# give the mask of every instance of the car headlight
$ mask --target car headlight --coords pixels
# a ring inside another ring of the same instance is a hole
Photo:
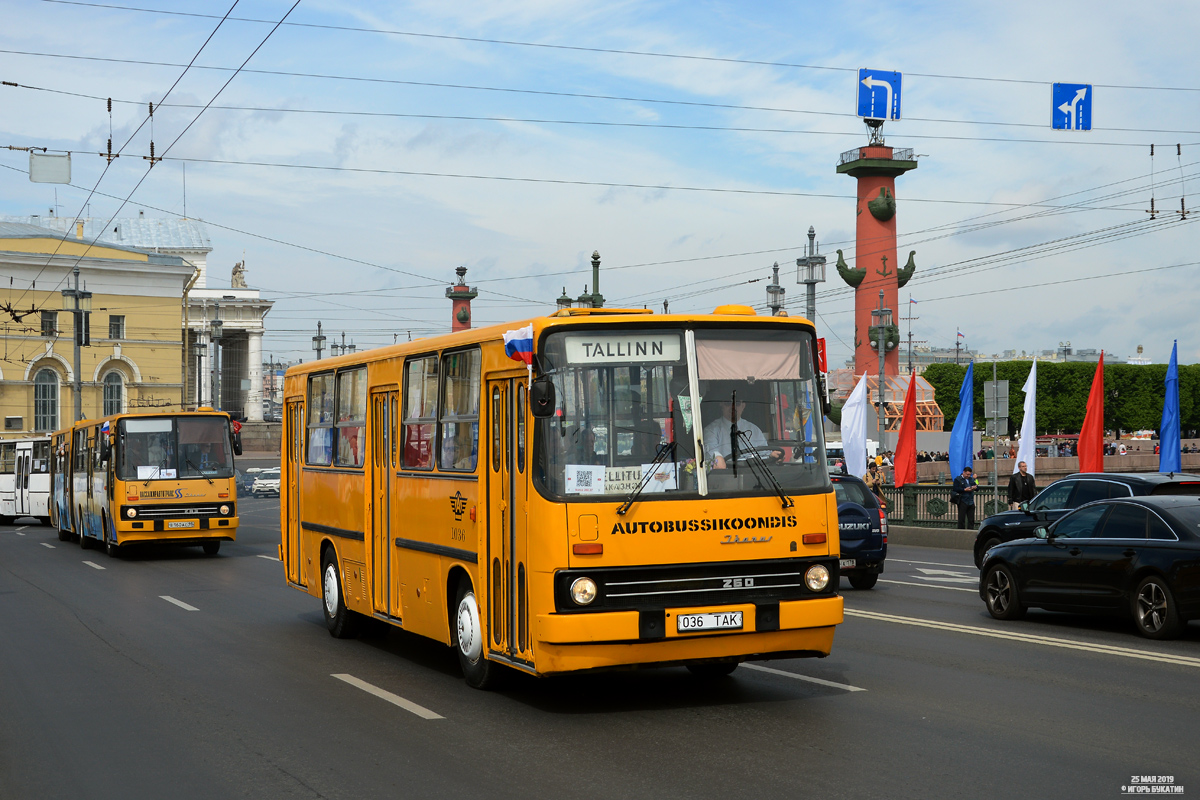
[[[225,516],[229,515],[230,511],[230,506],[226,504],[222,504],[219,508],[219,511],[221,515]]]
[[[128,508],[126,511],[127,518],[134,519],[137,515],[137,508]]]
[[[585,576],[574,580],[571,585],[570,590],[570,594],[573,601],[578,605],[582,606],[590,604],[596,598],[597,592],[597,587],[595,581]]]
[[[820,592],[826,589],[830,580],[830,573],[827,567],[821,564],[814,564],[805,572],[805,581],[808,588],[814,592]]]

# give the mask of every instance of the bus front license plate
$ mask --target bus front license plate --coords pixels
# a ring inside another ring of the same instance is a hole
[[[169,529],[187,529],[196,527],[194,521],[168,521],[165,526]]]
[[[728,612],[693,614],[683,614],[677,616],[677,632],[684,633],[718,630],[735,630],[743,628],[743,611]]]

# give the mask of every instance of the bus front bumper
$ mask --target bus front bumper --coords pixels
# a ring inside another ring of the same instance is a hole
[[[843,621],[843,600],[840,596],[779,602],[777,623],[764,612],[761,626],[754,604],[697,608],[667,609],[664,614],[664,628],[648,633],[643,612],[633,611],[537,615],[535,628],[537,673],[543,674],[634,665],[661,665],[719,659],[736,660],[827,656],[831,650],[836,625]],[[742,611],[744,627],[736,631],[682,634],[676,632],[675,617],[679,614],[714,612]]]
[[[124,519],[116,523],[117,543],[121,544],[148,541],[169,542],[200,541],[218,539],[235,541],[239,521],[237,517],[207,518],[149,519],[132,521]]]

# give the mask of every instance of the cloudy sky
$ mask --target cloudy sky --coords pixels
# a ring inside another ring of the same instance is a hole
[[[60,216],[180,216],[186,214],[210,223],[210,286],[227,284],[230,267],[245,254],[248,282],[273,300],[264,355],[308,359],[317,321],[362,348],[447,330],[451,314],[444,292],[461,264],[476,288],[475,324],[499,323],[544,313],[564,288],[576,297],[590,281],[590,254],[600,250],[605,304],[701,312],[730,301],[763,306],[772,263],[779,261],[792,307],[803,304],[793,265],[814,225],[823,253],[853,255],[854,181],[834,171],[839,153],[866,142],[854,105],[858,67],[903,72],[903,120],[884,126],[888,145],[915,148],[921,167],[898,180],[899,251],[917,250],[918,273],[902,294],[917,299],[914,339],[952,348],[957,329],[981,352],[1050,350],[1063,341],[1128,357],[1141,343],[1151,358],[1164,362],[1178,337],[1181,362],[1199,362],[1197,216],[1179,219],[1180,199],[1200,211],[1200,80],[1187,65],[1200,31],[1200,4],[1176,4],[1165,17],[1133,4],[995,2],[788,3],[489,0],[386,2],[303,0],[272,33],[292,3],[261,0],[230,2],[115,0],[111,3],[5,0],[0,39],[0,79],[21,85],[0,87],[0,144],[73,151],[73,187],[57,186]],[[28,182],[26,153],[0,149],[0,214],[44,213],[55,203],[54,186]],[[832,271],[818,295],[818,321],[837,363],[851,353],[853,297]],[[1051,130],[1053,82],[1094,84],[1093,131]],[[109,138],[108,96],[114,148],[130,143],[107,171],[97,153]],[[146,168],[151,134],[162,163]],[[149,126],[145,104],[167,98]]]

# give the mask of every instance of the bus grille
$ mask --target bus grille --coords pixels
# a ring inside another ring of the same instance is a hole
[[[836,560],[823,559],[795,559],[616,568],[576,569],[561,571],[555,574],[556,610],[561,613],[597,611],[659,609],[673,607],[754,603],[777,603],[781,601],[833,595],[837,576]],[[803,572],[816,561],[826,564],[835,578],[825,592],[813,593],[804,585]],[[597,583],[597,599],[585,607],[579,607],[570,600],[570,586],[575,579],[585,575]]]
[[[203,503],[195,504],[131,506],[137,509],[137,519],[195,518],[216,517],[220,516],[219,508],[221,504],[217,503]],[[124,510],[121,511],[124,517]]]

